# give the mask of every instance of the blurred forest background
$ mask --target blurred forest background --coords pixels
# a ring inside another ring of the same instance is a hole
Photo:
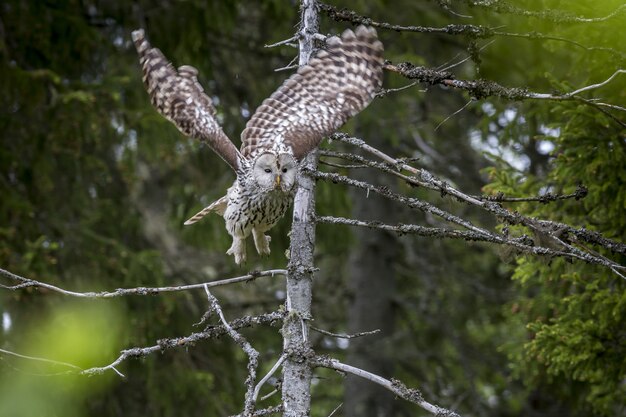
[[[221,218],[215,215],[189,228],[182,221],[224,193],[235,176],[207,147],[185,137],[150,107],[129,33],[137,27],[176,64],[197,66],[204,89],[214,98],[225,132],[239,145],[239,134],[253,111],[291,72],[273,70],[288,65],[298,51],[292,47],[263,47],[292,36],[299,20],[298,2],[282,0],[253,1],[29,1],[3,0],[0,10],[0,268],[79,292],[200,282],[285,266],[290,215],[272,233],[272,256],[264,259],[254,254],[243,269],[224,254],[230,243]],[[318,225],[313,325],[334,332],[382,331],[376,335],[348,341],[313,333],[314,349],[340,357],[346,362],[418,387],[428,400],[469,416],[562,416],[623,415],[626,411],[626,283],[607,268],[520,256],[494,246]],[[601,112],[577,102],[474,100],[465,92],[420,84],[379,99],[343,129],[394,156],[419,158],[417,163],[469,194],[504,192],[509,197],[572,192],[581,183],[590,191],[585,199],[509,204],[511,210],[586,227],[623,243],[626,239],[626,141],[624,128]],[[541,33],[571,41],[498,36],[487,38],[378,30],[388,60],[441,69],[474,55],[450,70],[460,79],[483,78],[539,92],[565,92],[603,81],[626,63],[626,12],[599,21],[573,22],[567,16],[603,17],[624,5],[622,0],[530,0],[470,8],[471,1],[333,1],[378,21],[404,25],[443,26],[453,23],[481,24],[517,33]],[[112,373],[90,378],[56,374],[66,369],[0,354],[0,416],[201,416],[222,416],[237,413],[243,401],[246,357],[229,338],[223,338],[121,364],[126,380]],[[107,365],[125,348],[152,345],[160,338],[189,335],[208,307],[203,291],[107,300],[76,300],[45,290],[0,291],[0,349],[69,362],[84,367]],[[326,416],[342,401],[338,416],[413,416],[422,411],[368,384],[322,369],[314,380],[312,416]],[[319,182],[316,207],[321,214],[438,226],[438,220],[344,186]],[[275,310],[285,301],[282,276],[214,290],[229,319]],[[363,169],[348,174],[428,200],[481,225],[493,226],[494,220],[464,205]],[[242,331],[261,353],[261,373],[267,372],[282,351],[277,327],[259,327]],[[587,95],[621,106],[626,105],[626,75]],[[351,26],[322,15],[321,33],[336,34]],[[387,72],[384,88],[400,88],[411,81]],[[511,4],[539,15],[521,15]],[[321,164],[321,170],[349,171]],[[264,403],[278,403],[278,394]]]

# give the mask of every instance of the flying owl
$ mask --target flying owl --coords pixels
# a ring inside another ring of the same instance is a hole
[[[289,78],[258,108],[247,124],[241,135],[242,144],[240,150],[229,140],[215,119],[215,108],[197,80],[198,71],[192,66],[182,66],[176,70],[159,49],[151,47],[142,30],[133,31],[132,37],[138,53],[143,72],[143,79],[152,103],[161,114],[177,126],[182,133],[206,143],[235,171],[237,177],[225,196],[217,200],[185,222],[185,226],[194,223],[212,211],[224,216],[227,231],[234,240],[227,253],[234,256],[236,264],[246,261],[245,239],[252,233],[258,254],[270,254],[270,237],[264,234],[283,216],[293,199],[299,162],[311,151],[317,147],[323,137],[332,133],[369,104],[382,85],[383,47],[374,29],[361,26],[354,31],[347,30],[341,35],[327,38],[325,47]]]

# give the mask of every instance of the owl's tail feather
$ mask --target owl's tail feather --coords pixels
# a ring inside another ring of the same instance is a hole
[[[223,216],[225,211],[227,207],[227,197],[226,195],[212,203],[190,218],[184,222],[184,225],[189,225],[193,224],[197,222],[203,218],[211,212],[215,212],[218,214]]]

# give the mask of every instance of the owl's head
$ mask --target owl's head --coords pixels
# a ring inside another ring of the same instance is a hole
[[[280,153],[266,152],[259,155],[254,161],[252,171],[252,176],[262,190],[266,191],[275,190],[281,190],[284,192],[288,192],[292,190],[295,184],[296,179],[297,163],[295,159],[291,154],[285,153]]]

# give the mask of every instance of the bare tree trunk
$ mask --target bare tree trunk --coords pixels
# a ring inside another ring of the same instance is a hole
[[[311,317],[311,307],[313,264],[313,255],[315,243],[315,181],[306,175],[299,175],[297,192],[295,196],[291,237],[290,257],[287,280],[287,315],[282,330],[284,340],[283,347],[286,358],[283,368],[283,382],[282,389],[283,415],[287,417],[309,417],[311,397],[310,393],[312,370],[308,360],[312,352],[308,337],[308,330],[305,321]],[[300,54],[299,65],[306,65],[313,49],[313,35],[318,32],[319,23],[317,0],[301,0]],[[303,160],[302,167],[314,170],[317,165],[317,152],[313,152]]]

